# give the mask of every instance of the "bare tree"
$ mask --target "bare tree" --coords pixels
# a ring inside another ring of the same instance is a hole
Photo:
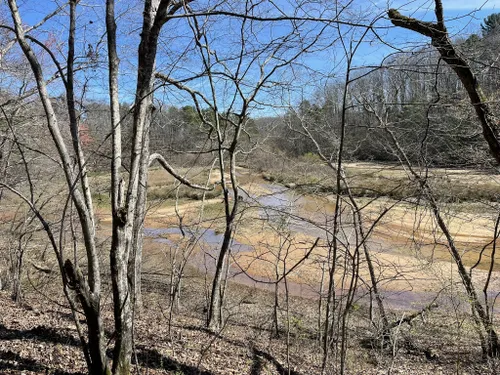
[[[114,4],[113,0],[107,1],[106,22],[108,39],[109,87],[111,112],[112,160],[111,187],[113,227],[110,256],[114,308],[115,342],[112,368],[108,362],[101,312],[101,268],[96,241],[96,220],[85,158],[79,131],[79,118],[77,114],[75,86],[75,43],[78,1],[69,1],[69,21],[66,63],[64,69],[53,54],[45,45],[29,35],[23,24],[16,0],[9,0],[9,6],[16,39],[30,65],[37,87],[37,91],[45,113],[46,122],[58,154],[68,190],[68,199],[63,215],[63,222],[67,208],[74,207],[79,217],[79,225],[86,252],[86,276],[74,262],[64,256],[62,242],[58,241],[50,223],[44,218],[36,201],[3,182],[2,186],[21,197],[29,206],[44,228],[55,252],[67,298],[74,310],[80,305],[85,315],[88,328],[86,336],[80,335],[90,374],[129,374],[132,348],[134,304],[139,295],[142,240],[142,229],[144,218],[148,167],[156,159],[172,174],[183,182],[188,182],[178,176],[162,156],[149,154],[149,128],[157,47],[161,29],[171,16],[182,8],[182,4],[169,1],[146,1],[143,16],[141,40],[139,47],[139,57],[136,95],[133,113],[133,137],[130,169],[125,180],[122,164],[121,125],[118,96],[118,58]],[[51,58],[58,71],[58,77],[62,80],[66,96],[66,107],[71,138],[69,148],[61,130],[57,113],[47,87],[47,83],[42,66],[32,45],[42,48]]]
[[[442,0],[435,0],[435,7],[436,23],[423,21],[403,16],[395,9],[391,9],[387,12],[391,21],[395,26],[403,27],[431,38],[431,43],[437,50],[442,58],[456,74],[464,86],[482,127],[483,136],[487,143],[493,157],[500,163],[500,146],[498,126],[493,112],[480,86],[477,78],[466,59],[455,47],[449,38],[444,19]],[[476,324],[483,329],[481,334],[483,354],[492,357],[498,357],[500,353],[500,343],[487,309],[482,304],[477,293],[470,274],[464,266],[460,252],[442,216],[441,212],[427,180],[422,178],[413,170],[393,133],[389,132],[395,148],[426,197],[431,207],[437,222],[448,242],[448,248],[456,264],[461,278],[468,295]],[[378,116],[379,122],[383,124],[382,118]]]
[[[208,130],[210,150],[218,161],[225,213],[225,226],[223,240],[218,255],[210,296],[207,320],[207,326],[216,331],[223,323],[222,311],[223,303],[225,266],[229,258],[241,201],[236,168],[239,155],[249,152],[242,147],[242,138],[250,136],[247,131],[251,110],[262,104],[259,100],[260,95],[272,95],[278,85],[275,77],[292,65],[302,56],[314,50],[318,42],[329,27],[328,23],[322,24],[313,36],[300,33],[301,27],[307,29],[307,24],[312,18],[289,17],[285,16],[276,19],[262,16],[268,8],[263,4],[255,5],[247,1],[242,7],[240,17],[233,13],[222,13],[235,16],[238,28],[231,27],[236,32],[226,38],[234,38],[233,44],[238,47],[226,54],[217,50],[211,43],[214,21],[209,15],[194,12],[189,22],[193,35],[197,55],[202,63],[202,70],[191,77],[179,79],[172,75],[158,73],[157,77],[164,82],[184,91],[190,96],[202,122]],[[263,43],[259,41],[258,29],[264,24],[281,28],[280,34],[284,34]],[[206,92],[192,87],[201,81],[205,83],[207,88]],[[186,5],[187,12],[192,11],[189,5]],[[220,16],[215,11],[213,17]]]
[[[404,16],[395,9],[389,9],[388,15],[392,23],[396,26],[405,28],[416,32],[430,38],[432,44],[440,54],[442,60],[448,64],[450,68],[454,71],[462,83],[468,94],[471,104],[473,105],[482,128],[483,136],[487,143],[491,153],[497,162],[500,163],[500,137],[498,125],[495,119],[495,115],[486,97],[481,88],[476,75],[471,68],[467,59],[454,45],[449,37],[444,18],[442,0],[435,0],[435,8],[436,22],[427,22]]]

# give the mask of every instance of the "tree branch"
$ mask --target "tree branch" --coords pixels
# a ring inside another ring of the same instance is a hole
[[[176,179],[183,184],[192,188],[207,191],[212,191],[214,187],[210,188],[192,183],[177,173],[174,169],[166,160],[161,154],[157,153],[150,154],[149,163],[149,167],[157,160],[161,166],[171,175]]]
[[[443,59],[457,75],[467,92],[472,105],[481,124],[484,138],[488,144],[490,152],[500,165],[500,133],[498,127],[498,121],[488,103],[488,101],[479,84],[476,76],[473,72],[467,60],[460,52],[456,50],[448,35],[444,22],[442,5],[441,0],[435,0],[435,11],[438,23],[425,22],[402,15],[395,9],[389,9],[388,15],[392,23],[396,26],[402,27],[419,33],[420,34],[431,38],[431,43],[437,50]]]

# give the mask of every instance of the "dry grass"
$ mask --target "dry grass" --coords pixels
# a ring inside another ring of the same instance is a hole
[[[462,202],[481,201],[496,202],[500,201],[500,175],[492,174],[483,171],[462,169],[433,168],[429,169],[416,170],[423,177],[427,178],[437,199],[443,202]],[[407,171],[398,165],[384,165],[373,163],[346,163],[344,166],[348,183],[355,196],[377,197],[382,196],[398,199],[406,199],[419,196],[419,191],[415,183],[411,180]],[[297,163],[276,169],[271,169],[263,173],[263,177],[270,181],[274,181],[287,185],[294,184],[303,191],[312,193],[331,192],[335,193],[337,189],[333,171],[323,164],[311,164],[311,162],[297,162]],[[345,193],[345,186],[341,186],[341,193]]]

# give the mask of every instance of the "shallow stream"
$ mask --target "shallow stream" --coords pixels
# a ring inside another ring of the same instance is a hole
[[[329,221],[334,211],[334,204],[323,197],[303,196],[296,195],[293,190],[261,181],[259,189],[270,193],[259,195],[252,195],[241,189],[240,194],[243,198],[242,204],[259,207],[259,216],[263,219],[282,225],[287,225],[290,231],[324,239],[331,238],[331,233],[327,229],[333,227]],[[211,228],[183,228],[184,233],[178,228],[145,228],[144,235],[153,239],[153,241],[175,247],[179,235],[197,242],[202,252],[196,252],[189,263],[202,272],[214,273],[217,256],[223,240],[223,234]],[[382,293],[387,306],[394,309],[419,309],[426,305],[434,299],[436,293],[413,290],[409,283],[407,288],[397,291],[382,288]],[[229,272],[233,281],[262,289],[273,290],[275,286],[270,279],[248,275],[233,262]],[[309,298],[318,299],[319,285],[314,286],[289,282],[289,290],[294,295]],[[387,253],[393,251],[390,244],[379,238],[370,238],[369,245],[378,252]],[[231,248],[232,255],[254,251],[253,246],[233,240]],[[343,228],[341,241],[348,243],[354,243],[355,234],[352,225],[346,222]],[[368,295],[367,290],[360,290],[360,296]],[[369,297],[359,297],[367,300]],[[176,239],[169,239],[170,235]]]

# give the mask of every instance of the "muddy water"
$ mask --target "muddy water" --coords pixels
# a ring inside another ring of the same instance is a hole
[[[331,236],[330,227],[328,224],[328,220],[334,212],[334,205],[325,199],[314,198],[310,196],[296,195],[292,190],[276,185],[261,183],[259,187],[271,193],[256,196],[252,196],[242,192],[245,202],[251,205],[256,204],[260,209],[260,216],[263,218],[275,223],[279,222],[284,223],[291,232],[304,234],[313,237],[325,238]]]
[[[293,232],[323,239],[331,239],[333,235],[331,219],[335,211],[335,204],[325,198],[301,195],[296,195],[292,190],[279,186],[267,184],[260,185],[271,193],[256,197],[246,196],[246,201],[257,202],[261,208],[261,215],[272,221],[278,221],[284,216],[288,218],[288,229]],[[405,310],[420,309],[426,306],[434,300],[436,293],[410,290],[400,290],[396,291],[382,288],[381,292],[387,307],[391,309],[401,309]],[[318,298],[319,285],[314,288],[308,285],[291,283],[290,290],[294,295],[310,298]],[[344,219],[342,232],[338,234],[340,241],[346,244],[355,242],[353,225]],[[393,247],[379,238],[369,240],[368,244],[379,251],[386,252],[393,252]],[[360,288],[357,294],[359,299],[367,303],[369,302],[369,291]],[[250,283],[246,280],[245,285]]]
[[[180,236],[185,236],[189,239],[198,239],[202,244],[206,244],[207,251],[217,251],[221,246],[223,239],[223,234],[219,234],[213,229],[202,228],[195,230],[188,228],[184,229],[184,233],[178,228],[144,228],[144,235],[148,237],[153,237],[155,242],[167,244],[173,247],[177,245],[174,240],[167,238],[171,235]],[[234,239],[233,241],[231,251],[237,253],[239,252],[252,251],[252,247],[248,245],[240,243]]]

